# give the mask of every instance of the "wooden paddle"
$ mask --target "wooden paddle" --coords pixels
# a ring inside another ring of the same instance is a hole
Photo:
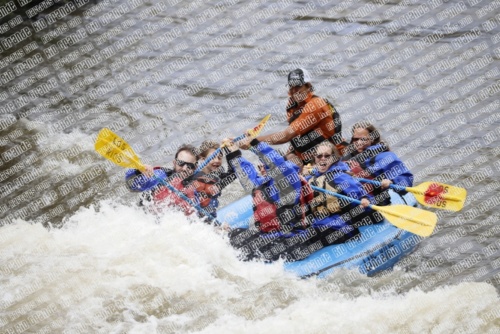
[[[431,235],[437,223],[437,216],[432,212],[404,205],[379,206],[373,205],[369,205],[370,208],[379,212],[392,224],[401,229],[406,230],[417,235],[425,237]],[[333,196],[347,200],[356,204],[362,204],[359,200],[349,197],[321,188],[315,186],[311,186],[314,190]]]
[[[252,129],[248,130],[248,132],[252,138],[255,138],[261,131],[271,116],[271,114],[269,114],[263,118],[257,126]],[[215,157],[220,153],[222,149],[225,145],[225,143],[223,143],[223,144],[204,160],[198,167],[195,171],[194,174],[198,173],[200,171]],[[244,134],[236,138],[232,141],[235,142],[244,139],[248,135]]]
[[[417,201],[423,205],[434,208],[453,211],[459,211],[463,208],[467,194],[466,189],[441,183],[431,181],[422,183],[415,187],[407,187],[391,184],[390,188],[400,191],[405,190],[414,194]],[[380,182],[361,178],[356,179],[362,182],[369,183],[380,186]]]
[[[103,128],[99,133],[95,145],[95,151],[110,161],[119,166],[129,168],[137,169],[144,173],[145,167],[129,144],[123,139],[107,128]],[[196,209],[205,216],[213,219],[215,223],[219,225],[216,219],[212,215],[195,203],[184,194],[164,180],[160,178],[153,173],[153,177],[159,182]]]

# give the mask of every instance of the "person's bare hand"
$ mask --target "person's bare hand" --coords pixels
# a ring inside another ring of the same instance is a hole
[[[310,164],[308,164],[304,166],[302,171],[302,175],[305,176],[310,175],[312,171],[315,168]]]
[[[361,206],[364,208],[368,207],[370,204],[369,200],[365,198],[361,199]]]
[[[154,176],[154,170],[153,166],[149,165],[144,165],[145,168],[143,174],[147,176],[147,177],[151,177]]]
[[[234,137],[230,137],[228,138],[224,138],[222,142],[222,146],[223,145],[228,148],[231,152],[238,150],[238,146],[234,143]]]
[[[381,182],[381,187],[382,189],[386,189],[389,188],[390,184],[394,183],[392,181],[387,179],[383,179]]]
[[[238,144],[241,149],[247,150],[251,147],[250,143],[252,139],[251,137],[248,137],[248,133],[246,138],[239,141]]]

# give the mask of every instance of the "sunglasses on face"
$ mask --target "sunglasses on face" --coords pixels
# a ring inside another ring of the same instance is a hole
[[[369,139],[364,137],[362,138],[352,138],[352,142],[362,141],[365,142],[369,140]]]
[[[176,164],[180,167],[188,166],[186,167],[189,169],[194,170],[196,168],[196,164],[194,163],[187,162],[179,159],[174,159],[176,160]]]
[[[321,159],[323,158],[327,159],[332,157],[332,154],[319,154],[315,156],[317,159]]]

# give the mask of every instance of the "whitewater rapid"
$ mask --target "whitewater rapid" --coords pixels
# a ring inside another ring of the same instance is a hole
[[[239,261],[237,252],[231,248],[222,232],[197,220],[172,211],[160,217],[144,212],[141,208],[108,200],[79,210],[66,220],[64,227],[48,229],[41,225],[20,221],[2,227],[0,238],[1,247],[0,294],[0,329],[6,333],[176,333],[329,333],[341,331],[345,333],[499,333],[499,297],[494,287],[486,283],[462,283],[439,288],[428,292],[415,289],[402,293],[395,290],[371,291],[360,288],[360,283],[368,280],[393,281],[412,274],[397,269],[385,277],[367,278],[357,274],[357,280],[352,286],[339,288],[336,282],[350,272],[344,270],[324,280],[314,279],[302,280],[283,270],[282,263],[269,264]]]

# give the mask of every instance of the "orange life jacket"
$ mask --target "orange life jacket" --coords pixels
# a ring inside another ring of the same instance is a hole
[[[341,136],[342,132],[342,125],[339,114],[328,100],[312,94],[307,100],[299,104],[290,98],[288,103],[287,112],[287,118],[289,125],[291,123],[301,116],[303,110],[314,99],[321,99],[323,104],[328,106],[329,114],[322,120],[318,122],[317,127],[305,133],[301,133],[296,137],[293,138],[290,142],[294,149],[296,154],[305,162],[311,162],[313,159],[311,153],[314,147],[323,141],[327,140],[334,144],[342,155],[344,149],[347,145]]]

